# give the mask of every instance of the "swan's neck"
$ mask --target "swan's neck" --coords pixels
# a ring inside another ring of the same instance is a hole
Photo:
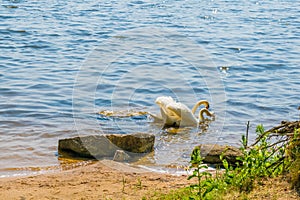
[[[209,108],[209,104],[207,100],[201,100],[197,102],[192,109],[192,112],[194,115],[199,106],[203,104],[203,106],[204,104],[207,110]]]
[[[213,113],[212,113],[208,110],[205,108],[204,108],[200,110],[199,115],[199,120],[200,122],[204,121],[204,112],[207,116],[212,117],[213,115]]]

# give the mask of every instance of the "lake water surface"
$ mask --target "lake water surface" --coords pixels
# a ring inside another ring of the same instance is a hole
[[[61,161],[57,158],[57,149],[58,139],[81,135],[112,133],[128,134],[138,132],[148,132],[156,135],[155,151],[140,163],[151,168],[165,169],[169,166],[188,165],[190,150],[196,145],[202,143],[230,144],[237,146],[246,129],[246,122],[250,121],[250,140],[255,139],[255,125],[262,123],[267,128],[277,125],[283,120],[299,120],[300,68],[300,1],[244,1],[192,1],[81,1],[75,0],[70,2],[57,0],[43,1],[3,0],[0,7],[0,165],[0,177],[25,173],[32,173],[40,170],[59,167]],[[175,134],[170,130],[165,130],[146,115],[130,117],[106,117],[97,113],[106,110],[124,114],[141,111],[158,113],[159,109],[154,102],[157,96],[171,96],[191,108],[197,100],[206,99],[211,102],[211,109],[216,115],[216,120],[210,123],[207,130],[192,128],[182,130]]]

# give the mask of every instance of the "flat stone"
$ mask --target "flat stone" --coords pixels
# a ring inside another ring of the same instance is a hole
[[[155,136],[151,134],[140,133],[136,133],[134,134],[127,134],[129,135],[124,134],[120,135],[116,134],[106,135],[107,138],[114,144],[123,150],[135,153],[148,153],[154,150],[154,146]]]
[[[70,138],[64,139],[60,139],[58,143],[58,151],[60,155],[71,157],[96,158],[99,159],[107,157],[114,157],[116,150],[124,150],[128,152],[135,153],[147,153],[153,151],[154,147],[155,136],[150,134],[142,133],[138,133],[136,134],[126,135],[122,134],[102,135],[96,135],[77,137]]]
[[[60,139],[58,145],[58,150],[59,154],[74,157],[95,158],[106,157],[110,157],[114,156],[115,151],[119,149],[121,149],[114,145],[103,135],[90,135],[92,136],[73,137],[75,138]]]
[[[198,146],[200,149],[201,157],[204,157],[203,162],[206,163],[218,165],[222,165],[223,164],[220,158],[220,157],[223,152],[224,157],[227,161],[230,164],[228,165],[236,166],[236,162],[240,162],[235,158],[243,156],[242,151],[239,149],[235,147],[226,145],[210,144],[202,144]]]

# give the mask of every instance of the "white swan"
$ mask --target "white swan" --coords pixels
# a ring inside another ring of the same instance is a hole
[[[177,122],[180,121],[180,117],[172,111],[167,109],[167,105],[176,103],[172,97],[168,96],[160,96],[162,97],[157,97],[157,98],[155,101],[155,102],[160,108],[160,117],[159,115],[155,115],[150,113],[150,114],[154,119],[154,121],[164,121],[162,122],[166,125],[176,125]]]
[[[179,102],[174,104],[169,104],[167,105],[167,109],[171,111],[177,115],[180,119],[176,124],[176,125],[181,126],[195,126],[199,124],[200,122],[204,122],[204,113],[208,116],[214,118],[214,113],[209,111],[207,108],[202,108],[199,112],[199,118],[197,119],[191,110],[185,105]],[[196,110],[197,109],[193,110],[196,111]]]
[[[207,116],[213,117],[215,115],[207,109],[210,107],[208,101],[204,100],[198,101],[192,109],[191,111],[185,104],[174,101],[175,100],[171,97],[163,96],[162,97],[158,97],[155,102],[160,107],[161,115],[162,116],[155,116],[157,115],[150,114],[154,119],[156,121],[163,121],[164,125],[175,126],[191,126],[198,125],[198,123],[204,121],[204,115],[203,117],[204,112]],[[198,107],[203,104],[204,104],[205,108],[201,109],[199,113],[199,121],[194,115]]]

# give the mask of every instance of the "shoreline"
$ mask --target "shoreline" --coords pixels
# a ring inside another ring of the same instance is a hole
[[[101,161],[96,161],[92,164],[77,167],[73,169],[59,171],[40,174],[17,177],[10,177],[0,178],[0,199],[85,199],[141,199],[144,197],[148,197],[157,192],[160,193],[166,193],[177,188],[181,188],[191,183],[192,182],[187,180],[187,175],[174,175],[165,173],[153,172],[141,168],[133,167],[129,165],[108,160],[103,160]]]
[[[3,171],[4,175],[0,175],[0,179],[15,178],[19,178],[33,176],[48,174],[58,173],[62,173],[66,171],[74,170],[78,168],[87,166],[92,165],[99,162],[113,169],[124,172],[129,172],[134,170],[134,168],[138,172],[150,172],[157,173],[175,175],[173,176],[182,175],[189,175],[192,173],[188,170],[188,166],[180,166],[170,165],[164,166],[148,165],[143,163],[137,162],[123,162],[115,161],[106,158],[101,160],[94,159],[80,160],[82,159],[62,158],[66,160],[61,163],[57,165],[43,166],[22,167],[18,168],[9,168]],[[213,170],[216,168],[209,167],[209,170]]]
[[[154,172],[109,160],[101,160],[88,165],[84,165],[71,169],[40,174],[17,177],[0,178],[0,199],[18,200],[37,199],[73,199],[77,200],[88,199],[95,199],[106,200],[110,199],[117,200],[125,200],[158,199],[159,194],[166,194],[174,190],[184,188],[196,182],[187,179],[188,175],[175,175],[164,173]],[[288,199],[300,199],[295,190],[292,190],[286,178],[277,177],[273,179],[264,179],[261,184],[257,186],[248,196],[252,199],[257,200],[264,198],[283,200]],[[228,196],[224,195],[224,199],[241,199],[243,195],[238,193]]]

